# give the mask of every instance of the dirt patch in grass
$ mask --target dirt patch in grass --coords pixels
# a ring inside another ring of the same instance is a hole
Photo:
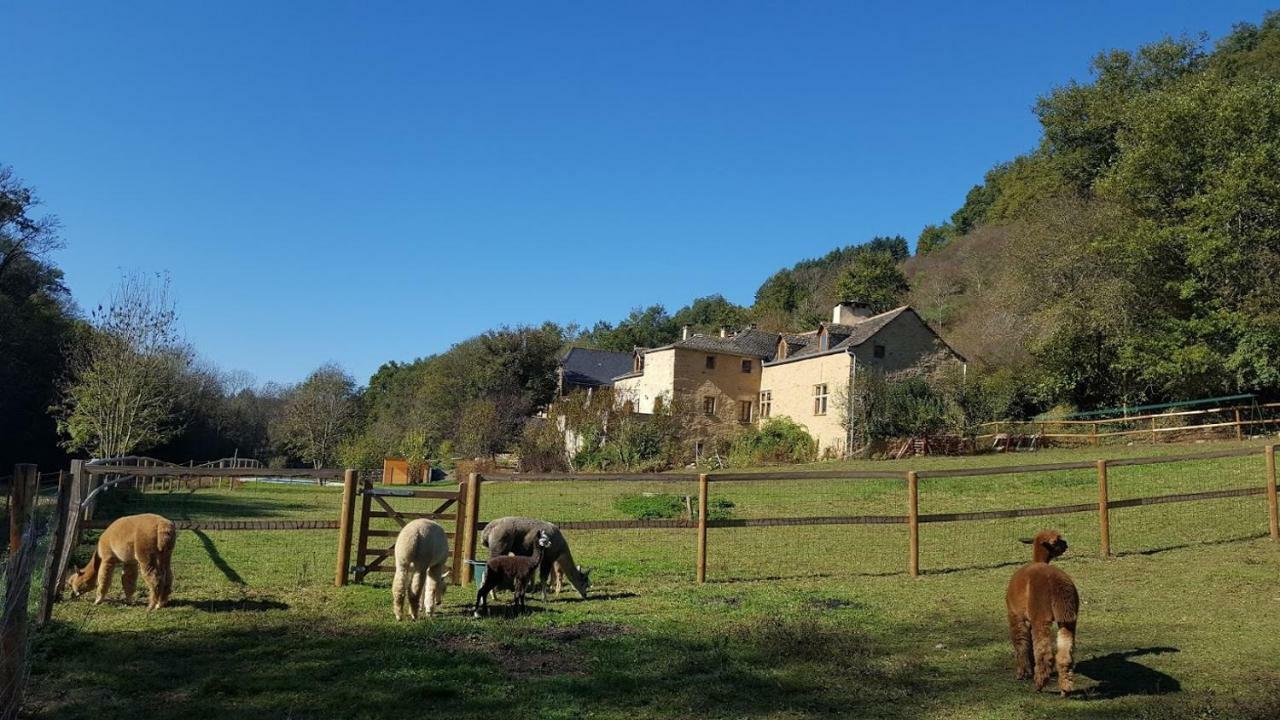
[[[612,637],[631,632],[631,628],[622,624],[606,622],[587,621],[579,624],[547,628],[536,631],[533,635],[538,638],[555,642],[569,643],[583,639],[595,639]]]
[[[491,658],[513,679],[555,675],[584,676],[588,674],[588,654],[576,648],[573,643],[586,639],[599,639],[619,636],[631,632],[632,628],[618,623],[589,621],[573,625],[547,627],[520,633],[507,640],[497,640],[477,634],[462,635],[445,639],[442,644],[451,651],[480,653]],[[550,643],[555,647],[546,647]]]
[[[839,598],[810,598],[805,601],[805,605],[811,608],[822,610],[834,610],[851,608],[855,608],[861,605],[857,602],[852,600]]]

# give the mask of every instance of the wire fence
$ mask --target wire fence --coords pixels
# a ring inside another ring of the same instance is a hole
[[[981,468],[961,467],[914,472],[856,471],[725,473],[640,479],[633,476],[564,476],[529,478],[509,474],[486,478],[481,523],[505,515],[522,515],[560,522],[576,554],[620,574],[727,582],[798,577],[939,573],[1025,563],[1028,551],[1019,541],[1048,526],[1061,531],[1071,544],[1073,557],[1124,555],[1271,536],[1278,540],[1273,447],[1254,446],[1191,455]]]

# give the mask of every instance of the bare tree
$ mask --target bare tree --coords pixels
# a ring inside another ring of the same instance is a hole
[[[356,385],[354,379],[337,365],[326,364],[315,371],[302,383],[286,392],[283,405],[271,431],[276,442],[317,468],[336,462],[339,445],[352,431],[356,415]]]
[[[30,188],[26,187],[13,174],[12,169],[6,166],[0,166],[0,280],[22,260],[40,260],[49,253],[62,247],[62,243],[57,233],[58,221],[51,216],[32,218],[27,213],[41,204]]]
[[[91,316],[92,329],[75,354],[71,379],[66,388],[59,426],[66,438],[65,445],[72,450],[86,450],[99,457],[117,457],[158,445],[178,431],[184,374],[191,365],[193,354],[177,333],[176,314],[167,277],[136,274],[124,276],[106,307],[99,306]]]

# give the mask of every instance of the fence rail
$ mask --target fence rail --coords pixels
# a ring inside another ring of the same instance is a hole
[[[1257,426],[1280,426],[1280,402],[1259,404],[1233,405],[1197,410],[1187,410],[1091,420],[1057,419],[1045,419],[1021,421],[1003,420],[978,424],[978,428],[991,430],[975,436],[975,440],[993,440],[999,436],[1029,430],[1037,437],[1050,440],[1073,440],[1095,445],[1106,439],[1148,435],[1153,441],[1164,433],[1196,432],[1234,428],[1236,439],[1242,439],[1246,428]],[[1185,420],[1209,416],[1227,416],[1230,420],[1186,425]],[[1117,425],[1130,426],[1140,422],[1150,424],[1141,428],[1106,430],[1105,426]],[[1272,417],[1254,417],[1259,413]],[[1049,432],[1050,429],[1065,430],[1062,432]]]

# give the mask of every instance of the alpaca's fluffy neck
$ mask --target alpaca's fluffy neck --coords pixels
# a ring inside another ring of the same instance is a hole
[[[1037,543],[1034,547],[1033,552],[1033,562],[1042,563],[1049,563],[1053,557],[1049,548],[1041,543]]]

